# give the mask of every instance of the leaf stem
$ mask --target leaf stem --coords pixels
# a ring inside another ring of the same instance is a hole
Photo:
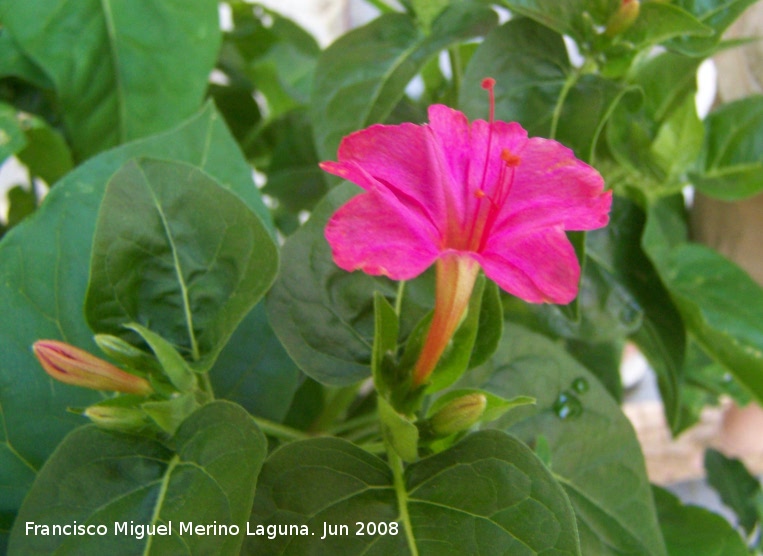
[[[263,432],[267,435],[275,437],[283,440],[290,441],[305,440],[313,437],[312,435],[285,425],[262,418],[253,416],[254,421]]]
[[[461,56],[457,45],[448,49],[448,56],[452,74],[452,81],[454,94],[454,98],[458,98],[458,94],[460,90],[462,80],[461,61]]]
[[[357,396],[358,390],[361,384],[354,384],[352,385],[330,390],[326,400],[324,409],[322,411],[310,426],[309,430],[316,433],[325,431],[344,413]]]
[[[396,297],[394,311],[395,309],[395,314],[399,317],[401,313],[406,281],[402,280],[398,283],[398,287]]]
[[[418,556],[418,551],[413,533],[408,510],[408,494],[405,486],[403,462],[393,447],[387,442],[385,442],[388,459],[390,467],[393,473],[394,486],[398,502],[399,518],[405,531],[408,546],[412,556]]]
[[[580,76],[580,70],[575,70],[568,75],[564,83],[554,108],[551,125],[549,136],[550,139],[556,139],[556,135],[560,118],[564,104],[569,93],[572,88],[577,82]]]
[[[393,13],[396,11],[393,8],[381,0],[366,0],[366,2],[379,10],[382,14]]]

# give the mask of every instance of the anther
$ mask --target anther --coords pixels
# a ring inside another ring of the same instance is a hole
[[[514,154],[508,149],[503,148],[501,152],[500,157],[505,162],[507,166],[512,168],[518,166],[521,162],[521,158],[517,155]]]

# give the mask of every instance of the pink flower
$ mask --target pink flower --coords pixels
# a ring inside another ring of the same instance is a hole
[[[479,267],[504,290],[529,302],[569,303],[577,295],[580,266],[564,230],[590,230],[607,225],[611,199],[598,172],[575,157],[572,151],[554,140],[530,138],[520,124],[494,121],[493,79],[485,79],[482,86],[490,92],[490,121],[476,120],[470,124],[464,114],[441,104],[429,107],[429,124],[374,125],[345,137],[339,147],[338,162],[323,162],[320,168],[359,185],[366,191],[347,202],[329,220],[325,232],[338,267],[403,280],[414,278],[436,262],[437,266],[437,289],[433,321],[416,370],[414,384],[422,384],[430,374],[465,311]]]
[[[147,380],[124,371],[105,361],[67,343],[54,340],[39,340],[33,344],[33,350],[42,367],[52,378],[68,384],[98,390],[105,390],[144,395],[149,395],[153,392],[153,388]]]

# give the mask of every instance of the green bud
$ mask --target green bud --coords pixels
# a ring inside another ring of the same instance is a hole
[[[604,33],[607,37],[612,38],[625,32],[631,27],[639,15],[640,9],[640,4],[639,0],[622,0],[620,7],[610,18],[608,22]]]
[[[442,437],[466,430],[479,421],[485,411],[487,404],[487,399],[485,395],[481,393],[471,393],[455,399],[449,402],[430,418],[430,425],[432,433],[437,436]]]
[[[94,405],[85,409],[84,413],[93,423],[102,428],[111,430],[128,431],[132,431],[140,429],[144,427],[148,424],[148,419],[145,413],[140,408],[130,407],[124,407],[105,405]]]
[[[94,337],[95,342],[106,355],[123,364],[142,371],[155,368],[157,367],[156,361],[152,356],[120,338],[109,334],[96,334]]]

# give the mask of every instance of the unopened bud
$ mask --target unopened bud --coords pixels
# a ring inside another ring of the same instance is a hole
[[[434,414],[430,420],[431,431],[437,436],[445,436],[466,430],[473,425],[478,422],[484,413],[487,405],[487,399],[485,395],[481,393],[472,393],[457,398],[449,402]]]
[[[116,336],[108,334],[96,334],[94,337],[96,343],[105,354],[116,361],[124,364],[132,368],[141,370],[142,371],[156,367],[155,359],[149,354]]]
[[[639,14],[640,8],[640,4],[639,0],[622,0],[620,7],[610,18],[608,22],[604,33],[607,37],[612,38],[625,32],[633,25]]]
[[[144,411],[138,408],[101,405],[93,405],[84,410],[84,414],[95,424],[100,427],[111,430],[132,431],[140,429],[146,426],[149,422],[148,418]]]
[[[45,371],[55,379],[68,384],[99,390],[114,391],[133,394],[146,395],[153,393],[153,389],[147,380],[131,374],[85,351],[63,342],[52,340],[39,340],[33,346],[33,351]]]

